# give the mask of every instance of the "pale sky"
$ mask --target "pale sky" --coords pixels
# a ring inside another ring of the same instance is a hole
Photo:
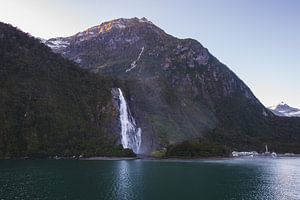
[[[249,86],[257,97],[266,107],[284,101],[292,106],[300,108],[300,1],[292,0],[203,0],[103,0],[0,0],[0,21],[14,25],[36,37],[47,38],[72,35],[87,28],[115,18],[145,17],[163,29],[168,33],[180,38],[194,38],[204,45],[210,52],[231,69]]]

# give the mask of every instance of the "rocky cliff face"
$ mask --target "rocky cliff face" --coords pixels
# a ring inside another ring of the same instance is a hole
[[[285,138],[284,133],[279,130],[274,131],[271,122],[278,120],[274,114],[264,107],[245,84],[228,68],[220,62],[204,47],[198,42],[192,39],[179,39],[169,35],[146,19],[131,18],[133,19],[117,19],[91,28],[66,38],[52,38],[45,43],[54,51],[77,63],[82,67],[96,73],[123,80],[125,84],[119,86],[125,92],[131,111],[135,118],[138,126],[142,128],[142,137],[141,152],[146,153],[176,143],[195,138],[212,136],[214,140],[230,147],[243,148],[254,148],[272,140],[276,136],[280,135]]]

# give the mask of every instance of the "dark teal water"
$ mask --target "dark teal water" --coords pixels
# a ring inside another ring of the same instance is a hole
[[[235,160],[203,161],[176,162],[170,161],[148,161],[144,160],[126,161],[83,161],[61,160],[17,161],[0,161],[0,200],[23,199],[69,199],[73,200],[104,199],[143,199],[150,200],[181,199],[185,200],[192,199],[203,200],[226,199],[234,199],[241,200],[245,199],[278,200],[292,200],[300,199],[300,159],[279,159],[257,159]]]

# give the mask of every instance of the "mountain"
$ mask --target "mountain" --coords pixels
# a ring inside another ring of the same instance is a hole
[[[25,156],[34,157],[63,156],[83,155],[87,156],[112,155],[120,156],[125,155],[132,155],[131,151],[124,150],[119,144],[119,131],[116,127],[120,126],[118,120],[119,116],[117,107],[112,104],[111,89],[114,84],[113,80],[96,75],[83,70],[73,63],[54,53],[38,40],[33,38],[8,24],[0,23],[0,129],[0,158],[25,157]]]
[[[262,150],[265,144],[277,151],[291,151],[300,152],[300,121],[296,119],[283,119],[274,115],[271,111],[263,106],[243,81],[238,78],[228,67],[223,64],[195,39],[179,39],[168,34],[145,18],[137,18],[125,19],[121,18],[100,24],[69,37],[52,38],[45,42],[55,52],[76,63],[81,67],[97,74],[116,79],[122,81],[122,85],[118,85],[124,92],[132,115],[135,119],[137,126],[141,128],[141,147],[139,153],[148,154],[155,150],[167,148],[175,150],[176,155],[193,155],[193,148],[214,146],[223,152],[227,149],[248,150]],[[181,148],[176,148],[178,144]]]
[[[282,102],[277,105],[269,107],[267,108],[270,110],[276,115],[278,116],[289,117],[300,117],[300,109],[291,107],[285,103],[283,102]]]

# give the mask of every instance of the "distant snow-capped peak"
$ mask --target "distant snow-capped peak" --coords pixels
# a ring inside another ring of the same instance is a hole
[[[280,102],[279,104],[268,107],[268,109],[272,111],[275,115],[279,116],[288,117],[300,117],[300,109],[292,107],[291,107],[287,104],[284,102]]]

